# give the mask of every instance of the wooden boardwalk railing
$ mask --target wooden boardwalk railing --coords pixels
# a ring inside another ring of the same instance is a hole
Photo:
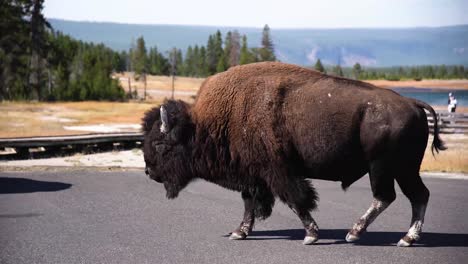
[[[0,138],[0,159],[11,158],[29,158],[66,153],[105,151],[123,147],[126,148],[140,147],[143,141],[143,134],[139,132],[123,133],[92,134],[68,136],[38,137],[12,138]],[[468,114],[460,113],[455,113],[437,112],[438,122],[441,133],[455,133],[468,134]],[[433,129],[434,121],[432,116],[428,114],[428,119],[429,127]],[[13,150],[8,153],[7,149]]]
[[[26,158],[45,157],[63,154],[81,152],[94,152],[110,150],[118,148],[130,148],[139,147],[143,141],[143,134],[139,132],[130,132],[128,133],[87,134],[83,135],[62,136],[42,137],[7,138],[0,138],[0,159],[17,158]]]
[[[438,125],[441,133],[448,133],[452,134],[455,133],[464,134],[468,134],[468,114],[464,113],[455,113],[441,112],[437,112]],[[434,122],[433,117],[428,114],[428,121],[430,128],[433,128]]]

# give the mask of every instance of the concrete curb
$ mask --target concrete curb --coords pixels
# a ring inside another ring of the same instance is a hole
[[[103,172],[126,171],[144,171],[144,168],[138,167],[131,167],[109,166],[106,167],[102,166],[0,166],[0,172],[21,172],[44,171],[94,171]]]
[[[468,180],[468,174],[460,173],[455,173],[437,172],[421,172],[421,175],[423,179],[425,178],[429,178],[448,179],[453,179]]]

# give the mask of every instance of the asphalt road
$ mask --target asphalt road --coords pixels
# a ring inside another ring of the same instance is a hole
[[[347,230],[368,207],[372,200],[367,177],[359,181],[346,192],[342,191],[337,183],[320,181],[314,181],[321,198],[318,211],[313,214],[320,227],[320,239],[316,245],[305,246],[301,244],[304,232],[298,219],[289,208],[278,202],[271,217],[265,221],[258,222],[252,235],[245,241],[229,241],[227,236],[240,222],[243,210],[240,194],[201,181],[192,183],[176,200],[168,201],[162,186],[146,178],[143,171],[103,172],[85,171],[0,172],[0,263],[197,263],[415,263],[468,263],[468,180],[425,178],[425,182],[431,191],[431,195],[422,240],[412,248],[399,248],[394,245],[409,227],[411,210],[408,200],[398,191],[397,200],[369,227],[368,232],[359,243],[349,244],[344,241]]]

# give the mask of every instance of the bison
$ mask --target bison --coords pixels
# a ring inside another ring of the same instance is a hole
[[[317,242],[319,229],[310,212],[317,207],[318,196],[310,179],[318,179],[341,182],[343,190],[368,173],[374,199],[366,212],[351,228],[345,239],[349,242],[358,240],[377,216],[395,200],[394,180],[398,183],[402,191],[412,204],[412,217],[409,232],[398,241],[398,246],[409,246],[419,239],[429,196],[429,192],[418,174],[428,140],[429,131],[425,109],[434,117],[434,135],[432,145],[432,152],[445,149],[438,133],[436,114],[432,107],[423,102],[403,97],[392,91],[354,80],[331,76],[297,66],[274,62],[266,62],[234,67],[225,72],[210,77],[203,83],[193,105],[178,100],[166,100],[162,105],[147,112],[143,118],[145,172],[154,181],[164,184],[167,198],[172,199],[194,179],[200,178],[228,189],[241,192],[245,210],[241,224],[230,234],[230,239],[245,239],[252,230],[255,219],[264,219],[270,216],[276,197],[286,204],[297,214],[305,229],[304,245]]]

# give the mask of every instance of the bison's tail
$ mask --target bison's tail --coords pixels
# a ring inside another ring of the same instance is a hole
[[[434,135],[432,144],[431,149],[433,156],[434,154],[434,149],[438,154],[439,150],[446,150],[447,148],[444,144],[439,135],[439,133],[438,122],[436,113],[432,107],[426,103],[415,99],[412,99],[419,108],[425,109],[430,112],[430,113],[433,117],[434,121],[434,125],[433,129],[434,131]]]

